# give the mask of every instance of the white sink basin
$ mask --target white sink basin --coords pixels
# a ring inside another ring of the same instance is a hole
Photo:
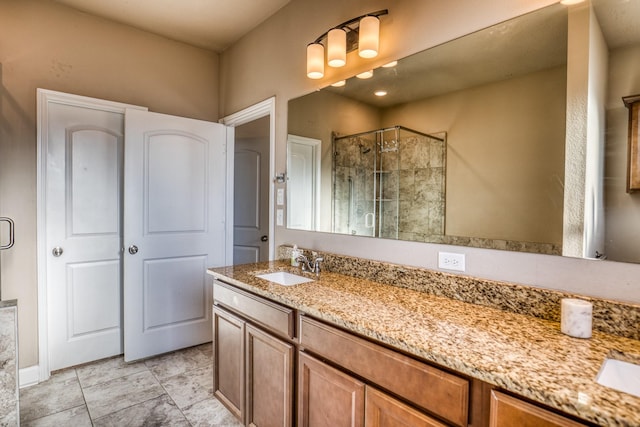
[[[303,283],[312,282],[313,279],[282,271],[276,272],[256,275],[256,277],[263,279],[285,286],[291,286]]]
[[[627,393],[640,397],[640,365],[615,359],[607,358],[604,362],[596,379],[599,384]]]

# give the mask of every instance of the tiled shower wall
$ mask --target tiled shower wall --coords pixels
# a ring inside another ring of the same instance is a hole
[[[446,147],[443,141],[403,129],[373,133],[336,139],[334,147],[335,162],[334,179],[334,232],[358,235],[373,236],[418,241],[431,241],[441,239],[445,229],[445,185]]]

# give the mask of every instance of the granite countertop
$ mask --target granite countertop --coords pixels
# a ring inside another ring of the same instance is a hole
[[[0,308],[6,308],[17,307],[17,299],[12,299],[14,300],[6,300],[0,301]]]
[[[591,339],[572,338],[561,333],[559,323],[496,309],[335,273],[322,271],[320,280],[288,287],[257,278],[256,274],[282,270],[300,274],[298,270],[280,261],[208,269],[211,275],[227,282],[357,333],[387,344],[423,359],[498,386],[525,397],[600,425],[640,426],[640,398],[602,386],[594,381],[604,360],[613,351],[640,356],[640,341],[594,331]]]

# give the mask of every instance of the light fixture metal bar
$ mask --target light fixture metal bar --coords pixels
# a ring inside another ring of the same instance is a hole
[[[351,19],[331,28],[327,31],[318,37],[313,43],[319,43],[327,37],[329,31],[333,29],[344,29],[347,33],[347,43],[349,46],[349,34],[353,32],[357,33],[358,29],[357,26],[353,28],[350,26],[358,22],[363,18],[369,16],[379,17],[388,14],[388,9],[381,10],[365,14]]]

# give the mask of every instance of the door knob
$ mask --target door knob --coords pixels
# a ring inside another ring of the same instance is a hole
[[[52,251],[53,256],[57,257],[61,256],[63,252],[63,248],[59,247],[54,247]]]
[[[268,237],[267,235],[263,235],[262,237],[261,235],[261,240],[262,242],[266,242],[268,241]]]
[[[135,255],[138,251],[138,247],[135,245],[131,245],[128,249],[129,253],[133,255]]]

